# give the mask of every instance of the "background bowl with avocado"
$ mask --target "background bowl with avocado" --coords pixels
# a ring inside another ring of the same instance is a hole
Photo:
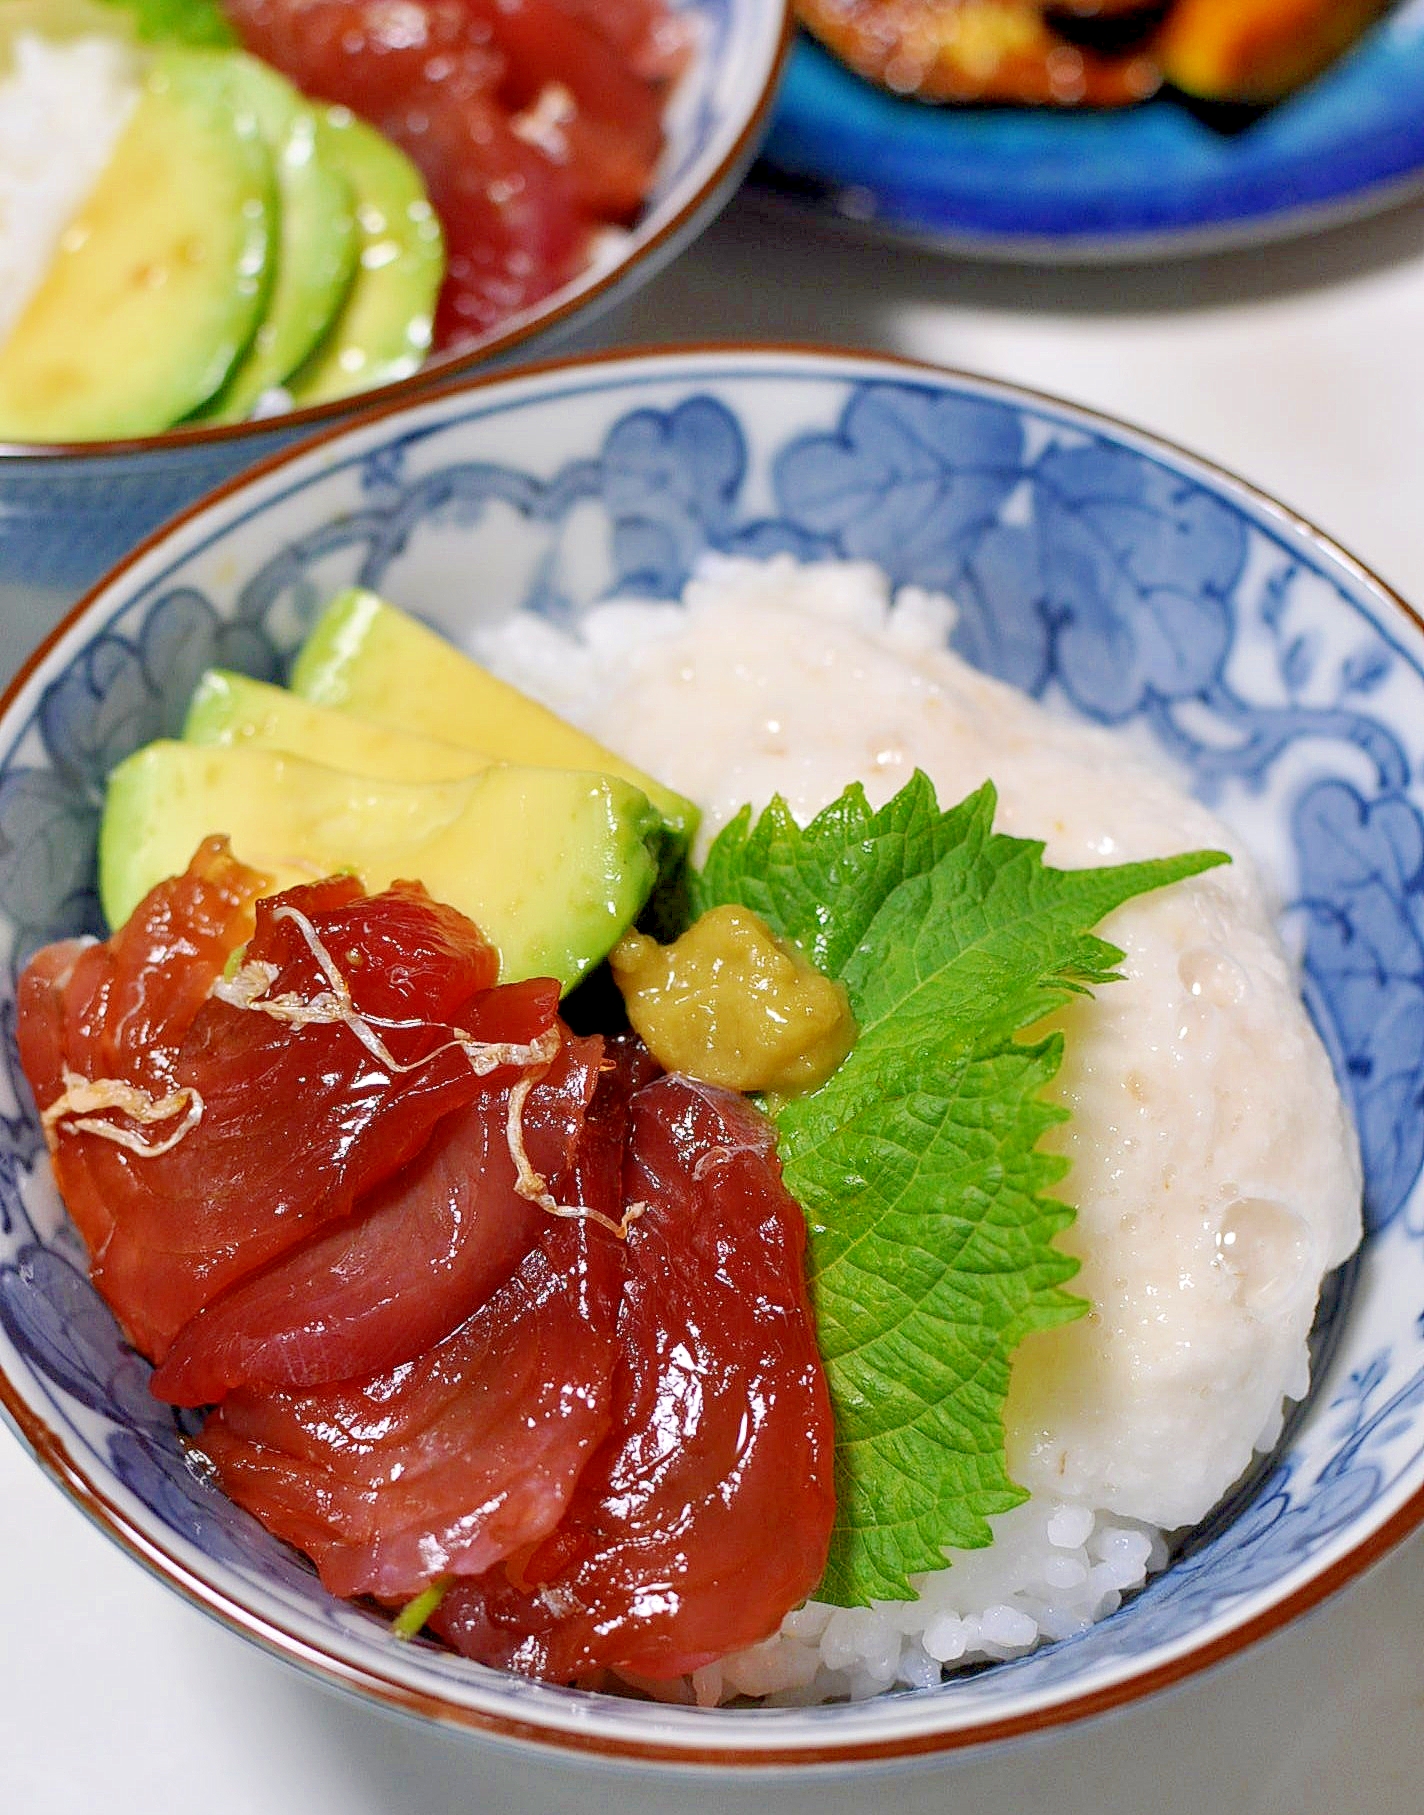
[[[0,331],[0,673],[8,673],[63,607],[171,513],[230,476],[306,433],[570,331],[653,272],[705,225],[733,188],[754,151],[790,39],[786,0],[667,0],[687,22],[690,47],[663,114],[663,145],[652,188],[633,227],[610,240],[580,274],[540,301],[453,349],[429,355],[426,340],[442,267],[441,227],[408,160],[351,113],[312,105],[258,59],[208,41],[193,22],[217,6],[174,7],[161,0],[4,0],[0,7],[0,80],[23,30],[60,42],[91,34],[96,16],[137,49],[144,87],[115,152],[74,221],[85,244],[41,285],[45,304]],[[63,409],[46,393],[46,373],[64,385]]]

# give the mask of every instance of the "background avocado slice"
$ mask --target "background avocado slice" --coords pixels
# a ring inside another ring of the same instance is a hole
[[[319,114],[283,76],[253,57],[235,51],[226,58],[232,105],[252,112],[273,161],[280,206],[274,273],[264,318],[220,391],[197,412],[201,421],[244,421],[264,393],[280,385],[320,341],[342,306],[354,276],[358,252],[358,233],[350,184],[323,152],[331,137],[321,131]]]
[[[623,777],[645,793],[662,816],[667,832],[670,864],[684,854],[699,822],[696,806],[480,666],[432,630],[369,591],[354,587],[340,594],[328,605],[297,654],[291,676],[292,689],[307,700],[408,732],[437,731],[440,739],[478,750],[499,761],[585,769]]]
[[[100,0],[105,11],[129,22],[130,27],[141,41],[156,43],[170,42],[196,46],[220,47],[237,45],[238,35],[217,0]]]
[[[443,781],[471,775],[495,760],[460,746],[408,733],[309,702],[293,692],[232,672],[214,669],[203,673],[193,695],[182,732],[184,742],[198,745],[259,748],[281,751],[360,775],[409,782]]]
[[[52,266],[0,351],[0,438],[18,441],[74,441],[147,435],[185,417],[217,390],[254,333],[265,307],[274,236],[275,192],[271,158],[250,114],[236,114],[229,103],[223,53],[173,51],[158,57],[107,169],[66,234]]]
[[[237,856],[270,878],[270,892],[339,871],[352,871],[374,892],[401,878],[419,878],[434,897],[466,913],[499,950],[502,981],[552,975],[567,991],[601,961],[642,909],[657,876],[663,824],[643,793],[619,777],[499,764],[460,780],[415,784],[359,777],[278,752],[159,741],[139,750],[116,768],[109,779],[99,841],[100,895],[110,926],[120,926],[152,886],[184,869],[204,837],[225,832]]]
[[[345,300],[320,343],[285,384],[296,405],[305,406],[396,380],[416,371],[429,352],[435,304],[445,270],[443,233],[418,171],[402,151],[344,108],[330,108],[320,112],[317,141],[321,160],[344,177],[354,196],[359,239],[356,271]]]

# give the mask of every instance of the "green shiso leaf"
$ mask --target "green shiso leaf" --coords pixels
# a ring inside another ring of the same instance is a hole
[[[1063,1289],[1078,1264],[1052,1244],[1074,1213],[1050,1194],[1067,1163],[1038,1149],[1042,1135],[1068,1112],[1042,1099],[1062,1060],[1062,1036],[1024,1037],[1071,996],[1115,980],[1123,954],[1090,930],[1121,903],[1229,860],[1214,851],[1110,868],[1064,871],[1043,864],[1042,844],[995,834],[993,786],[942,812],[928,778],[920,774],[878,812],[855,785],[803,830],[778,798],[754,824],[748,809],[725,829],[690,884],[694,912],[729,901],[751,907],[847,989],[861,1032],[849,1059],[819,1091],[776,1107],[785,1181],[808,1215],[813,1296],[837,1421],[838,1524],[819,1598],[846,1606],[913,1596],[909,1575],[943,1568],[945,1548],[983,1548],[993,1537],[986,1520],[1027,1497],[1008,1476],[1003,1418],[1012,1353],[1026,1335],[1079,1317],[1088,1307]]]
[[[101,0],[105,4],[130,15],[138,38],[144,43],[170,43],[194,46],[232,47],[240,41],[216,0]]]

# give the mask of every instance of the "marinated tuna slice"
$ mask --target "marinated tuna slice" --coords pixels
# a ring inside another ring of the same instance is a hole
[[[339,1595],[368,1593],[391,1602],[413,1598],[438,1577],[481,1572],[545,1539],[563,1514],[580,1473],[610,1426],[615,1329],[624,1256],[621,1240],[592,1220],[545,1217],[542,1238],[506,1284],[462,1327],[426,1355],[362,1384],[344,1384],[306,1395],[251,1389],[232,1394],[208,1420],[200,1442],[227,1493],[271,1530],[313,1557],[326,1588]]]
[[[577,205],[570,173],[513,130],[509,116],[494,99],[479,95],[458,102],[438,93],[418,96],[381,112],[375,123],[417,162],[446,233],[447,273],[435,316],[434,343],[440,349],[485,333],[570,280],[587,261],[590,223]]]
[[[215,1403],[234,1387],[262,1383],[302,1390],[335,1381],[369,1378],[425,1351],[460,1325],[510,1276],[541,1233],[547,1214],[521,1184],[511,1140],[511,1084],[446,1117],[421,1155],[358,1205],[353,1217],[311,1239],[233,1288],[184,1326],[151,1384],[155,1396],[183,1406]],[[528,1090],[513,1131],[532,1169],[547,1181],[569,1168],[599,1079],[603,1042],[596,1038],[565,1040],[547,1072]],[[615,1190],[621,1149],[613,1164]]]
[[[470,922],[405,883],[368,901],[351,881],[331,881],[261,901],[242,965],[233,977],[213,983],[217,953],[187,939],[181,903],[192,893],[191,872],[141,906],[130,929],[67,968],[40,954],[22,986],[20,1049],[50,1137],[60,1190],[90,1249],[93,1277],[137,1348],[160,1361],[182,1325],[226,1289],[350,1209],[420,1152],[440,1118],[510,1081],[509,1063],[550,1056],[558,985],[488,989],[495,958]],[[90,970],[108,961],[114,970],[106,985],[91,987]],[[171,1023],[158,1023],[153,1007],[171,998],[178,1006]],[[129,984],[126,966],[146,965],[144,985]],[[198,983],[215,991],[192,1013]]]
[[[19,981],[17,1031],[23,1068],[42,1109],[62,1094],[66,1069],[86,1076],[122,1078],[157,1098],[173,1090],[177,1050],[233,951],[251,936],[262,877],[233,858],[224,839],[213,838],[199,849],[185,874],[153,891],[108,942],[69,940],[42,949],[30,962]]]
[[[565,1201],[585,1207],[612,1224],[621,1224],[624,1216],[623,1170],[630,1125],[632,1100],[635,1094],[660,1074],[660,1068],[636,1033],[625,1032],[604,1038],[604,1053],[595,1090],[567,1175],[555,1182],[555,1194]]]
[[[677,76],[685,66],[692,48],[694,25],[685,14],[671,13],[661,0],[552,0],[558,10],[596,30],[619,51],[633,71],[648,81],[667,81]]]
[[[368,897],[351,877],[339,877],[287,892],[280,899],[284,907],[262,903],[256,911],[261,942],[245,955],[249,960],[279,965],[283,988],[320,990],[329,984],[327,967],[291,910],[320,911],[320,940],[344,978],[357,1013],[371,1017],[411,1017],[438,1027],[457,1018],[471,998],[492,988],[498,979],[499,955],[462,913],[434,902],[419,883],[398,883],[378,897]]]
[[[764,1637],[815,1587],[824,1569],[833,1520],[832,1416],[804,1281],[803,1215],[781,1185],[771,1126],[738,1097],[675,1075],[648,1085],[635,1097],[624,1193],[647,1207],[629,1231],[612,1431],[579,1484],[568,1514],[545,1544],[508,1567],[453,1584],[431,1623],[455,1648],[481,1661],[556,1681],[587,1680],[606,1667],[666,1680]]]
[[[496,93],[515,119],[515,129],[568,171],[577,205],[590,217],[619,222],[630,221],[650,186],[661,143],[662,86],[642,79],[592,19],[581,17],[551,0],[463,0],[466,12],[504,56],[505,68]]]
[[[669,82],[688,55],[688,31],[651,0],[401,0],[230,0],[229,10],[246,44],[315,97],[347,105],[400,145],[420,169],[446,234],[447,274],[436,314],[435,345],[443,348],[485,333],[574,277],[588,262],[594,228],[631,221],[650,187],[662,140],[661,118]]]

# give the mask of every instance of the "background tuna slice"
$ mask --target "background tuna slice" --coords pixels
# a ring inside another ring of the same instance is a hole
[[[688,54],[687,28],[648,0],[406,0],[397,8],[385,0],[228,0],[228,9],[246,45],[279,68],[311,96],[347,105],[401,146],[419,168],[444,229],[449,262],[435,320],[435,345],[442,349],[482,335],[576,276],[588,261],[595,229],[631,222],[652,182],[668,85]]]

